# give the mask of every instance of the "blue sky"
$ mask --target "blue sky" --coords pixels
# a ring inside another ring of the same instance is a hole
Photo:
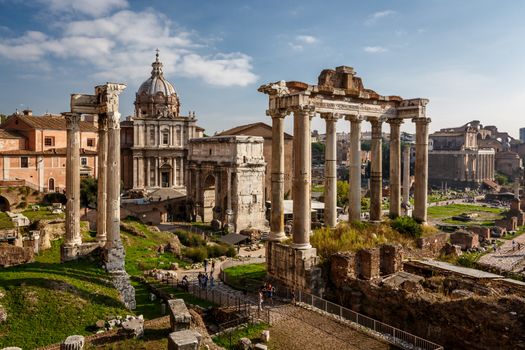
[[[128,87],[121,97],[122,116],[130,115],[133,110],[134,95],[140,83],[148,78],[157,47],[165,67],[165,75],[175,86],[181,99],[181,111],[195,110],[200,123],[208,134],[241,124],[269,120],[265,115],[267,98],[255,90],[262,84],[283,79],[315,83],[321,69],[345,65],[354,67],[366,87],[385,95],[399,95],[405,98],[429,97],[428,114],[432,119],[431,130],[459,125],[476,118],[486,125],[494,124],[514,135],[524,125],[525,79],[525,2],[517,1],[323,1],[177,1],[171,0],[143,1],[121,0],[0,0],[0,113],[11,114],[17,109],[31,108],[35,114],[67,112],[70,92],[93,93],[93,86],[109,81],[125,82]],[[312,127],[323,131],[323,122],[316,117]],[[339,121],[338,130],[349,130],[347,123]],[[413,131],[412,123],[405,123],[402,130]]]

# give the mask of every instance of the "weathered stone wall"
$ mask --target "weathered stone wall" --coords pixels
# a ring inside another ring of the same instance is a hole
[[[58,219],[56,220],[41,220],[38,224],[38,228],[40,231],[40,250],[43,250],[51,248],[51,242],[64,236],[65,232],[65,219]]]
[[[477,226],[471,226],[466,229],[474,233],[478,234],[478,238],[485,240],[491,239],[490,238],[490,229],[489,227]]]
[[[380,273],[380,252],[378,248],[374,248],[372,249],[363,249],[358,251],[356,256],[357,258],[358,278],[367,279],[367,280],[379,277]]]
[[[423,250],[423,252],[428,254],[435,255],[439,255],[441,250],[447,242],[449,238],[449,234],[445,233],[439,233],[429,237],[418,238],[416,241],[416,244],[419,249]]]
[[[479,237],[477,233],[462,230],[458,230],[450,235],[451,243],[452,245],[456,245],[460,246],[462,250],[465,250],[479,247]]]
[[[504,228],[508,231],[516,231],[517,229],[517,217],[513,216],[512,217],[502,218],[504,219],[495,220],[495,226],[498,226]]]
[[[385,244],[380,247],[380,275],[387,275],[392,274],[401,270],[403,266],[403,252],[402,247],[390,244]]]
[[[28,263],[34,261],[34,249],[30,247],[19,247],[10,245],[0,244],[0,267],[6,267],[11,266]]]

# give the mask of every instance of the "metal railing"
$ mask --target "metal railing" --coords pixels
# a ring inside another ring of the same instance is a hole
[[[344,307],[308,293],[298,290],[295,293],[295,301],[303,303],[335,316],[341,320],[352,322],[373,331],[377,333],[383,338],[390,343],[405,349],[438,350],[443,350],[444,348],[437,344],[379,321]]]

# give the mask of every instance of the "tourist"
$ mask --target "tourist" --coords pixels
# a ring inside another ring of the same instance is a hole
[[[207,289],[208,277],[205,273],[202,278],[203,282],[203,286],[204,290],[206,287]]]
[[[210,280],[210,287],[213,288],[214,286],[214,278],[213,273],[210,273],[209,282]]]
[[[204,272],[207,273],[208,261],[206,258],[203,263],[204,265]]]
[[[296,302],[295,297],[295,291],[293,288],[291,291],[291,302],[294,306]]]
[[[512,241],[512,251],[516,250],[515,249],[516,243],[513,239]]]
[[[211,271],[214,272],[215,268],[215,260],[212,260],[211,267]]]

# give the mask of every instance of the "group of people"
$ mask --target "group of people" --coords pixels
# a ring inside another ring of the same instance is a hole
[[[215,280],[213,274],[213,272],[210,272],[208,277],[208,273],[204,272],[205,273],[200,272],[198,275],[198,283],[200,288],[204,289],[208,287],[208,283],[211,288],[213,288],[215,284]]]
[[[259,310],[262,310],[262,305],[265,299],[269,300],[272,306],[273,304],[273,297],[275,294],[275,288],[271,283],[267,282],[265,285],[260,288],[259,293]]]
[[[518,252],[520,249],[521,251],[521,243],[519,242],[515,242],[515,240],[512,240],[512,251],[515,251],[517,247]]]

